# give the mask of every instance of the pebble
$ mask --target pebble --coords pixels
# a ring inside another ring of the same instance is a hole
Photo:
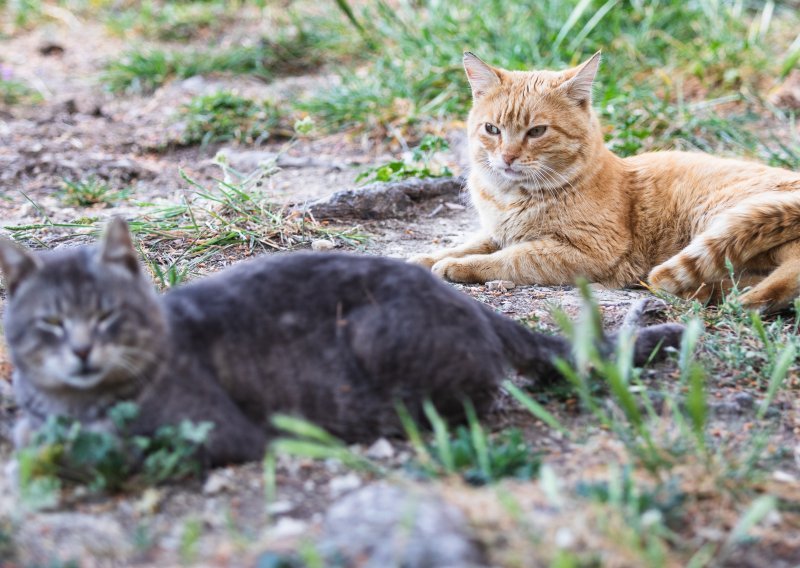
[[[286,513],[294,509],[295,505],[288,501],[276,501],[270,504],[266,507],[267,513],[274,515],[278,515]]]
[[[485,283],[485,286],[488,291],[495,291],[506,292],[515,288],[516,286],[514,282],[506,280],[493,280]]]
[[[743,408],[746,409],[752,408],[754,406],[755,400],[753,396],[746,392],[737,392],[732,398],[734,403]]]
[[[382,460],[389,459],[393,457],[395,453],[393,446],[386,438],[379,438],[367,449],[366,454],[367,458]]]
[[[203,486],[203,493],[207,495],[214,495],[233,488],[230,470],[219,470],[210,474]]]
[[[311,249],[315,251],[328,251],[333,249],[337,246],[333,241],[326,239],[318,239],[311,242]]]
[[[361,486],[362,482],[358,475],[354,473],[349,473],[349,474],[331,479],[329,483],[329,488],[330,494],[334,499],[346,493],[353,491]]]
[[[368,486],[351,493],[334,503],[326,512],[321,534],[315,543],[325,565],[359,566],[363,568],[382,568],[388,566],[403,566],[409,568],[486,566],[486,562],[470,531],[468,523],[461,511],[447,504],[430,491],[416,490],[380,482]]]
[[[293,537],[302,534],[307,528],[307,523],[301,520],[289,517],[281,517],[268,531],[269,536],[272,538],[282,538]]]

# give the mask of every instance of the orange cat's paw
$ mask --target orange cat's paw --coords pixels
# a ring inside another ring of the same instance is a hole
[[[649,274],[648,281],[652,287],[677,295],[681,294],[685,289],[682,279],[676,272],[675,268],[665,263],[654,268]]]
[[[469,260],[453,258],[445,258],[435,263],[431,269],[433,273],[449,281],[463,283],[482,283],[484,281],[478,274],[473,265]]]
[[[428,269],[431,269],[437,260],[433,255],[427,255],[423,254],[413,256],[407,259],[408,263],[416,264]]]

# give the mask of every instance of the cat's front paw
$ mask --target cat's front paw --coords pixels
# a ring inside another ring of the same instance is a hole
[[[679,295],[685,291],[681,276],[679,273],[679,267],[670,266],[668,262],[655,267],[648,275],[648,282],[653,288],[665,291],[675,295]]]
[[[474,263],[469,260],[454,258],[445,258],[435,263],[431,269],[433,273],[442,278],[453,282],[464,283],[482,283],[485,281],[475,268]]]
[[[427,269],[431,269],[438,260],[432,255],[422,254],[420,255],[415,255],[407,259],[407,263],[415,264],[419,265]]]

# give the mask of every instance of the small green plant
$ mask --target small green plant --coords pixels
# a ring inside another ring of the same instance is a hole
[[[199,542],[203,532],[202,522],[198,519],[193,518],[187,520],[184,525],[181,533],[180,544],[180,553],[181,559],[184,564],[193,564],[196,560],[198,552],[197,550]]]
[[[61,202],[67,205],[86,207],[99,204],[112,205],[129,197],[131,189],[113,190],[109,184],[93,176],[89,177],[81,180],[63,180],[63,187],[60,193]]]
[[[36,103],[41,102],[42,98],[38,92],[32,89],[24,83],[19,81],[8,79],[0,79],[0,102],[6,105],[12,105],[22,103]]]
[[[533,478],[538,474],[541,464],[540,455],[529,446],[518,429],[512,428],[493,435],[487,434],[479,422],[471,404],[466,403],[467,424],[460,426],[451,434],[448,426],[429,401],[424,404],[424,412],[433,430],[433,438],[429,443],[424,442],[419,428],[403,405],[398,406],[398,412],[409,440],[417,454],[411,470],[428,477],[437,477],[445,475],[459,475],[467,482],[473,485],[484,485],[509,477],[524,480]]]
[[[620,472],[617,468],[612,469],[611,481],[595,482],[579,482],[576,488],[576,494],[584,498],[588,498],[599,502],[612,504],[622,509],[630,521],[641,524],[641,517],[649,511],[657,511],[666,522],[668,526],[675,528],[681,521],[683,514],[682,506],[687,497],[680,488],[678,479],[672,478],[655,486],[639,487],[634,479],[632,467],[625,465]]]
[[[155,49],[133,50],[107,65],[103,77],[104,82],[111,92],[150,92],[173,78],[181,79],[214,73],[226,73],[255,76],[267,81],[276,76],[303,72],[316,68],[327,58],[337,53],[349,51],[357,47],[339,33],[340,27],[331,27],[329,22],[315,18],[305,18],[297,21],[295,26],[287,26],[274,36],[251,45],[236,45],[224,48],[179,51]]]
[[[367,169],[356,177],[356,182],[386,182],[402,180],[410,178],[428,178],[449,177],[453,175],[449,167],[436,164],[434,159],[435,153],[449,150],[449,143],[443,138],[429,134],[424,136],[418,145],[412,149],[407,159],[395,160],[379,166]]]
[[[186,128],[181,142],[185,144],[200,144],[204,145],[214,142],[222,142],[234,140],[239,142],[260,143],[270,137],[290,135],[286,127],[282,126],[283,115],[280,109],[270,102],[266,101],[259,103],[231,92],[219,92],[214,94],[196,97],[181,110],[179,117],[186,122]]]
[[[108,411],[108,419],[113,428],[100,430],[90,430],[78,422],[64,417],[50,416],[44,424],[34,435],[30,444],[17,452],[20,485],[23,501],[32,509],[55,506],[58,502],[62,488],[70,486],[85,486],[92,492],[121,490],[129,483],[155,484],[175,479],[184,479],[199,475],[203,469],[197,458],[199,450],[213,427],[212,423],[183,421],[176,425],[163,426],[151,437],[127,435],[127,429],[138,414],[138,407],[133,403],[122,401]]]
[[[210,2],[156,2],[149,0],[138,4],[135,8],[112,14],[107,23],[110,29],[118,35],[137,34],[148,38],[168,41],[192,39],[204,33],[218,31],[231,17],[224,3]]]

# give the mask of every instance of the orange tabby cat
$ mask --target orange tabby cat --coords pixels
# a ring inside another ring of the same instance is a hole
[[[468,120],[471,164],[468,186],[482,225],[482,234],[466,245],[411,259],[449,280],[460,282],[483,282],[500,278],[521,284],[566,285],[581,276],[613,288],[636,283],[646,277],[654,287],[679,295],[710,297],[713,290],[723,288],[728,274],[726,258],[733,264],[740,286],[753,286],[741,299],[749,308],[778,309],[788,305],[800,292],[800,174],[747,161],[717,158],[703,153],[657,152],[621,159],[605,147],[601,127],[591,105],[591,88],[600,60],[599,53],[578,67],[563,71],[509,71],[491,67],[469,52],[463,60],[475,101]]]

